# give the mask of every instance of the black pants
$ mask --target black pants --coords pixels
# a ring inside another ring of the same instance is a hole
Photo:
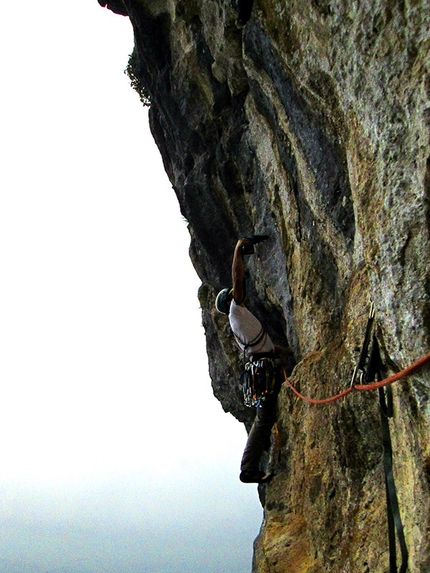
[[[271,431],[276,419],[277,393],[268,396],[257,409],[256,417],[252,426],[243,455],[241,463],[241,472],[248,475],[256,475],[259,471],[260,461],[264,451],[269,449],[270,445],[270,439]]]

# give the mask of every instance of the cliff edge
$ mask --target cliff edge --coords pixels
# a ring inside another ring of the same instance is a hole
[[[117,0],[103,3],[119,14],[128,14],[136,34],[131,74],[150,103],[150,126],[191,235],[190,257],[202,282],[200,296],[213,391],[224,407],[249,428],[253,412],[243,406],[238,379],[241,367],[238,354],[232,346],[225,317],[215,314],[213,301],[219,289],[230,284],[230,265],[236,238],[254,233],[271,236],[249,260],[248,301],[276,343],[291,345],[297,363],[290,380],[305,395],[323,399],[348,387],[365,333],[370,300],[376,307],[375,330],[389,373],[399,371],[430,351],[430,78],[429,69],[430,5],[428,1],[356,0],[240,0]],[[382,573],[388,570],[387,520],[378,392],[355,392],[329,405],[312,405],[300,399],[284,384],[279,397],[279,452],[267,462],[274,464],[276,475],[270,484],[259,488],[265,516],[254,549],[253,573]],[[430,369],[427,365],[407,380],[393,384],[394,418],[389,421],[394,455],[394,475],[412,573],[430,572]]]

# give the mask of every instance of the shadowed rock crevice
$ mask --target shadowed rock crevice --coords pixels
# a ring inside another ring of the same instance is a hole
[[[288,125],[289,129],[298,143],[307,163],[315,178],[315,185],[319,194],[319,198],[324,208],[328,210],[331,217],[344,234],[347,244],[351,249],[355,228],[354,219],[350,203],[351,194],[346,167],[345,150],[336,142],[336,133],[329,133],[330,127],[324,116],[311,106],[299,92],[290,76],[288,68],[281,60],[269,38],[256,24],[251,24],[247,27],[244,37],[244,49],[246,54],[254,63],[258,71],[263,71],[269,77],[283,108],[284,113],[288,119]]]

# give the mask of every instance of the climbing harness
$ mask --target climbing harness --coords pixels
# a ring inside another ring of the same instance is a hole
[[[255,360],[251,360],[246,363],[244,371],[241,376],[241,381],[245,407],[258,407],[275,391],[276,381],[276,364],[274,359],[266,357]]]
[[[236,344],[240,351],[242,351],[244,356],[246,355],[246,351],[250,348],[258,345],[262,342],[266,340],[267,334],[263,327],[262,327],[258,334],[252,340],[248,342],[244,341],[232,330],[233,336]]]

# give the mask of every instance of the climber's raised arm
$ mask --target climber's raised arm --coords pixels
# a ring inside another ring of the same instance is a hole
[[[232,275],[233,297],[236,304],[242,304],[245,297],[245,275],[243,255],[244,255],[244,246],[250,244],[250,240],[246,238],[240,238],[237,243],[235,248],[232,265]]]

